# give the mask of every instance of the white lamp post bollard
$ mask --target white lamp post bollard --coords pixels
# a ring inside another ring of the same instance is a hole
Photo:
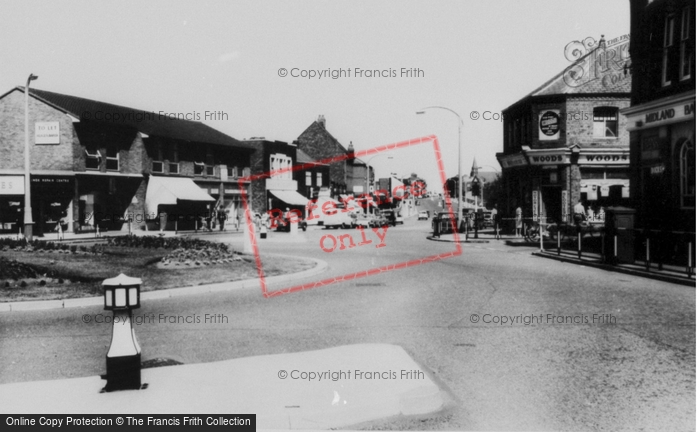
[[[119,276],[103,281],[104,293],[104,310],[113,310],[113,317],[112,338],[110,347],[106,357],[106,374],[102,377],[108,381],[103,391],[132,390],[141,389],[141,349],[137,341],[133,327],[132,318],[132,310],[140,307],[140,287],[143,281],[139,278],[134,278],[121,274]]]

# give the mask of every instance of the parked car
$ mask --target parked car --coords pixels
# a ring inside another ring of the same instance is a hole
[[[429,219],[429,215],[427,211],[420,211],[418,215],[418,220],[427,220]]]
[[[380,211],[380,215],[385,218],[388,222],[388,224],[392,226],[396,226],[398,222],[399,223],[403,223],[403,219],[401,217],[399,222],[399,218],[396,215],[395,211],[390,209],[386,209],[388,210],[382,210]]]
[[[284,224],[278,223],[277,222],[275,230],[277,231],[284,232],[290,232],[291,228],[290,224],[290,220],[286,217],[283,218],[283,219],[285,223]],[[301,229],[302,231],[306,231],[308,225],[306,221],[302,219],[298,221],[298,229]]]
[[[369,228],[370,226],[371,218],[366,216],[362,213],[353,213],[352,218],[353,219],[352,226],[354,228],[358,226],[361,226],[365,228]]]

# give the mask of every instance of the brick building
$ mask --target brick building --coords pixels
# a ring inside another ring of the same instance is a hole
[[[368,193],[367,184],[369,179],[370,190],[374,180],[374,170],[363,161],[353,156],[354,149],[351,142],[347,149],[334,137],[327,131],[325,118],[321,115],[318,119],[309,126],[297,139],[298,148],[316,161],[324,162],[328,161],[330,178],[329,185],[332,197],[337,198],[345,194],[353,194],[357,195]],[[337,160],[329,161],[335,157]]]
[[[278,209],[283,211],[287,209],[298,209],[304,216],[308,201],[318,195],[319,190],[328,187],[329,179],[329,166],[314,161],[307,155],[299,150],[296,143],[290,144],[282,141],[250,140],[245,142],[255,148],[255,152],[252,157],[251,168],[252,174],[257,175],[265,174],[264,178],[254,179],[251,183],[251,189],[250,206],[253,211],[261,214],[269,210]]]
[[[164,212],[168,215],[167,229],[195,229],[195,219],[215,207],[235,213],[242,202],[237,177],[249,175],[252,147],[199,122],[164,117],[159,114],[52,92],[30,89],[29,100],[30,162],[32,209],[36,235],[55,230],[60,220],[68,232],[92,230],[98,226],[104,230],[153,229],[159,221],[158,214]],[[0,186],[0,229],[6,232],[16,232],[23,222],[24,198],[24,87],[16,87],[0,97]]]
[[[516,207],[521,207],[525,218],[543,218],[549,221],[572,221],[573,206],[580,200],[597,213],[599,209],[608,206],[629,205],[629,139],[624,116],[619,111],[629,106],[631,79],[626,69],[628,40],[626,36],[609,43],[602,39],[585,54],[562,72],[525,97],[503,111],[504,127],[504,151],[496,155],[502,167],[506,193],[506,217],[514,215]],[[581,43],[582,51],[587,48]]]
[[[636,213],[636,226],[643,228],[696,232],[696,188],[695,115],[695,0],[630,0],[631,30],[630,45],[632,80],[631,107],[624,110],[630,136],[631,196]]]

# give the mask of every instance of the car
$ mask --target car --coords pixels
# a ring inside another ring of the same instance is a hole
[[[379,214],[387,220],[389,225],[396,226],[398,222],[399,223],[403,223],[403,219],[399,217],[397,217],[395,211],[390,209],[385,209],[387,210],[381,210]]]
[[[291,224],[290,223],[289,218],[285,217],[283,218],[284,224],[278,223],[276,224],[275,231],[284,232],[290,232],[291,228]],[[304,219],[300,219],[298,222],[298,229],[301,229],[302,231],[306,231],[308,225],[306,221]]]
[[[353,218],[352,227],[355,228],[359,226],[361,226],[365,228],[370,228],[370,223],[372,219],[366,216],[362,213],[353,213],[352,218]]]
[[[429,215],[427,211],[420,211],[418,215],[418,220],[427,220],[429,219]]]
[[[380,228],[378,227],[388,226],[392,224],[383,214],[379,213],[374,216],[369,222],[369,226],[373,228]]]

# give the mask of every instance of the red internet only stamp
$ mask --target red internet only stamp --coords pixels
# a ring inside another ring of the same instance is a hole
[[[461,255],[462,251],[457,230],[453,229],[455,249],[451,251],[374,268],[370,268],[343,275],[271,291],[268,290],[265,274],[256,239],[253,219],[249,206],[245,182],[270,178],[285,173],[310,168],[314,164],[302,164],[292,167],[239,178],[239,185],[242,192],[242,199],[245,210],[245,222],[257,268],[262,295],[267,298],[320,287],[370,276],[390,271],[397,270]],[[424,137],[395,143],[317,161],[317,163],[328,164],[342,161],[354,157],[359,158],[372,155],[415,146],[432,144],[442,185],[446,185],[446,178],[439,143],[436,136],[432,135]],[[450,214],[450,218],[453,224],[456,219],[448,191],[444,189],[443,193],[447,210]],[[321,247],[325,250],[322,237]],[[413,192],[413,186],[406,188]]]

